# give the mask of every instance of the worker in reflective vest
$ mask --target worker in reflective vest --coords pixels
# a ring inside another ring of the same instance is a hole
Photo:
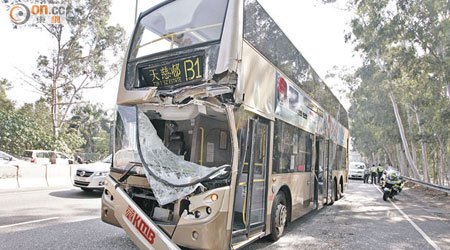
[[[377,168],[374,163],[371,168],[371,182],[372,184],[376,184],[377,176]]]
[[[378,164],[377,171],[378,177],[378,181],[377,181],[379,184],[384,170],[384,167],[380,164]]]
[[[364,176],[363,183],[368,183],[369,177],[370,169],[369,165],[365,166],[364,167]]]

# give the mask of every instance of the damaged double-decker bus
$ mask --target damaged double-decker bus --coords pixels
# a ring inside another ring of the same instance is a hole
[[[102,199],[102,221],[123,228],[140,249],[176,249],[182,247],[193,249],[237,249],[262,237],[276,240],[281,237],[287,223],[340,198],[347,187],[348,145],[348,118],[346,110],[279,27],[256,0],[182,0],[164,2],[142,13],[139,17],[125,57],[118,94],[113,143],[113,161]]]

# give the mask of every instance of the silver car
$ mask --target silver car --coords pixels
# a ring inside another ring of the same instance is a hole
[[[110,169],[112,156],[110,155],[101,161],[95,163],[79,165],[75,173],[73,185],[80,188],[84,191],[102,190],[104,187],[106,178],[109,173]]]
[[[6,153],[2,151],[0,151],[0,166],[31,166],[30,162],[28,162],[18,159],[13,156]]]
[[[362,162],[350,162],[349,167],[349,178],[352,178],[363,179],[364,177],[365,164]]]

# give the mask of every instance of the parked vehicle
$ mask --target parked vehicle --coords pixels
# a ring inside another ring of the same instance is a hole
[[[56,164],[60,165],[69,164],[73,164],[73,160],[69,156],[64,153],[55,151],[41,150],[26,150],[23,155],[23,159],[32,163],[41,164],[39,165],[46,164]]]
[[[398,171],[390,166],[388,166],[388,167],[384,169],[383,173],[380,179],[379,185],[381,186],[379,187],[383,187],[385,184],[386,176],[388,172],[395,171],[399,173]]]
[[[366,167],[364,163],[362,162],[350,162],[349,171],[349,178],[353,178],[362,179],[364,178],[364,171]]]
[[[383,199],[385,202],[389,198],[393,199],[395,195],[399,194],[402,190],[402,189],[404,182],[398,171],[392,170],[387,172],[386,177],[386,178],[383,190],[384,190],[383,195]]]
[[[110,169],[112,156],[110,155],[100,161],[95,163],[79,165],[79,166],[74,177],[74,181],[73,185],[80,188],[84,191],[102,190],[104,188],[106,177],[109,173]]]
[[[18,159],[15,157],[2,151],[0,151],[0,167],[3,166],[27,166],[31,163]]]

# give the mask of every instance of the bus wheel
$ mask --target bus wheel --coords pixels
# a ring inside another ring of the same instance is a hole
[[[276,196],[273,203],[272,207],[271,222],[271,233],[269,236],[270,240],[275,241],[277,241],[282,235],[283,234],[287,219],[288,212],[286,204],[287,204],[285,196],[283,192],[279,192]]]
[[[335,182],[333,179],[332,184],[332,188],[331,192],[332,191],[330,195],[330,200],[329,205],[333,205],[335,200],[336,187]]]

